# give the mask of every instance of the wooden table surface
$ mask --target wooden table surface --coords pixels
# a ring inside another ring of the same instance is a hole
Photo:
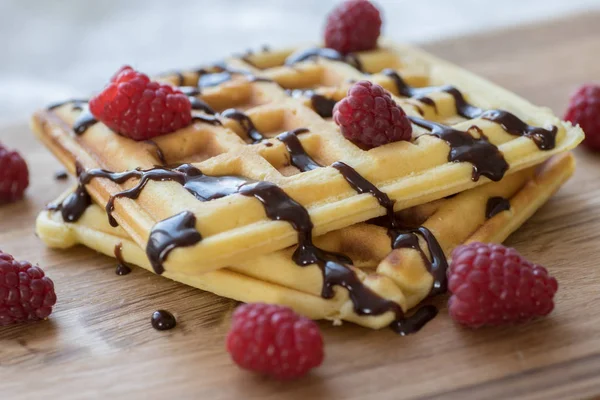
[[[304,379],[291,383],[276,383],[236,369],[223,347],[234,302],[156,276],[138,268],[125,277],[116,276],[114,261],[82,247],[64,251],[48,250],[34,235],[34,217],[42,207],[70,185],[70,181],[53,181],[53,172],[60,167],[51,155],[36,142],[24,123],[1,129],[1,141],[24,152],[32,172],[32,185],[24,202],[0,207],[0,248],[18,257],[39,263],[55,281],[59,301],[50,319],[39,323],[0,328],[0,399],[60,399],[105,398],[266,399],[297,398],[393,399],[472,398],[478,399],[525,398],[531,399],[584,398],[600,392],[600,156],[577,149],[578,169],[573,179],[541,210],[507,241],[530,259],[547,266],[560,282],[556,309],[550,317],[523,326],[469,331],[454,325],[443,307],[439,316],[416,335],[400,337],[389,330],[373,331],[348,324],[338,328],[321,322],[326,345],[326,359],[323,366]],[[570,92],[580,83],[600,78],[600,13],[571,17],[534,26],[427,45],[428,50],[487,77],[539,104],[548,105],[561,115]],[[161,333],[150,328],[149,316],[157,308],[169,309],[178,317],[178,328]]]

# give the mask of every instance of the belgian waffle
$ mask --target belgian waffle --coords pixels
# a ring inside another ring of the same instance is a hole
[[[189,127],[146,143],[134,142],[116,134],[90,116],[85,101],[68,102],[34,114],[33,131],[73,174],[79,165],[81,186],[78,197],[85,197],[83,185],[98,204],[106,206],[113,223],[118,223],[139,247],[146,248],[156,272],[198,274],[254,258],[389,212],[371,188],[386,193],[395,211],[436,200],[538,164],[554,154],[571,149],[583,139],[583,132],[542,109],[476,76],[414,48],[381,41],[378,50],[345,56],[328,49],[268,51],[228,59],[220,65],[163,75],[163,80],[186,88],[196,110],[195,122]],[[389,89],[410,117],[415,128],[412,142],[394,142],[368,151],[347,141],[329,119],[332,104],[341,98],[352,81],[369,79]],[[352,176],[362,178],[363,186],[352,185]],[[129,172],[112,175],[94,168]],[[283,215],[292,203],[295,215]],[[173,170],[164,166],[193,163]],[[309,254],[300,264],[315,259],[316,254]],[[162,167],[145,172],[136,169],[152,169],[156,164]]]
[[[341,280],[339,270],[322,271],[315,266],[300,268],[292,261],[292,254],[298,249],[289,248],[224,268],[198,275],[166,271],[165,277],[230,298],[246,302],[266,302],[286,305],[314,319],[346,320],[373,328],[379,328],[400,321],[395,328],[406,334],[436,313],[430,306],[418,310],[414,319],[401,319],[402,315],[428,297],[445,291],[445,269],[436,269],[435,263],[444,261],[456,245],[473,241],[501,242],[520,226],[570,177],[574,170],[574,158],[568,153],[554,157],[541,166],[525,169],[506,177],[499,182],[490,183],[461,193],[453,197],[414,207],[396,214],[396,219],[410,232],[410,227],[426,228],[438,241],[428,241],[426,235],[404,234],[391,245],[387,229],[376,225],[374,221],[356,224],[315,238],[315,246],[354,259],[354,266],[339,265],[346,269]],[[37,220],[37,235],[50,247],[67,248],[80,243],[107,255],[117,255],[127,262],[152,270],[144,249],[135,243],[122,228],[109,226],[104,209],[96,205],[90,205],[76,223],[66,223],[60,212],[49,210],[41,212]],[[399,243],[418,239],[416,244]],[[55,203],[60,204],[66,194]]]

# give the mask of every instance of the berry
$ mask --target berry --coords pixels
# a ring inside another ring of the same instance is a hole
[[[146,75],[136,71],[128,66],[124,66],[112,77],[109,83],[102,92],[92,98],[89,103],[90,110],[94,117],[102,122],[117,133],[135,140],[146,140],[161,135],[173,132],[190,124],[192,119],[191,112],[191,104],[187,96],[172,86],[151,81]]]
[[[344,54],[360,51],[370,50],[377,47],[377,40],[380,35],[382,22],[379,10],[371,3],[367,0],[350,0],[341,4],[332,11],[327,19],[325,31],[325,46],[336,50]]]
[[[10,151],[8,150],[0,144],[0,203],[12,202],[22,198],[25,190],[29,184],[29,174],[27,164],[17,151]]]
[[[584,131],[586,136],[583,144],[593,150],[600,151],[600,85],[589,84],[581,87],[571,96],[569,106],[565,114],[564,119],[580,126]]]
[[[18,262],[10,255],[0,251],[0,326],[21,322],[45,319],[52,313],[52,307],[56,301],[56,296],[52,280],[45,276],[44,272],[38,266],[33,266],[28,262]]]
[[[318,327],[314,321],[299,315],[289,308],[276,305],[271,305],[260,303],[240,305],[233,314],[232,325],[226,340],[226,346],[233,359],[240,367],[268,375],[281,380],[298,378],[304,375],[311,369],[320,365],[323,360],[323,342]]]
[[[449,313],[454,320],[472,328],[524,322],[538,316],[544,316],[550,313],[554,307],[553,298],[558,288],[557,282],[542,266],[528,262],[514,249],[497,244],[473,243],[457,247],[452,254],[452,262],[448,270],[449,289],[452,294],[449,300]]]
[[[346,97],[337,103],[334,108],[334,121],[340,126],[342,134],[348,139],[359,145],[369,148],[376,147],[387,143],[404,140],[410,141],[412,132],[412,126],[403,109],[396,104],[389,93],[379,85],[366,81],[360,81],[351,86]]]

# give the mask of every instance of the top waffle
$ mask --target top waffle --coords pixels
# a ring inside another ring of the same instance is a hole
[[[583,131],[557,119],[548,110],[539,108],[483,79],[411,47],[393,45],[382,41],[378,50],[343,57],[331,50],[265,51],[228,59],[219,66],[168,74],[160,78],[184,89],[195,98],[196,120],[191,126],[147,142],[135,142],[112,132],[104,124],[94,122],[82,101],[68,102],[34,114],[33,130],[72,173],[80,163],[80,172],[94,168],[131,172],[124,174],[110,174],[103,171],[84,171],[79,179],[98,203],[115,207],[112,216],[148,254],[158,273],[164,268],[175,272],[199,273],[235,263],[301,242],[318,235],[384,214],[387,208],[368,186],[369,182],[393,199],[395,211],[447,196],[539,163],[556,153],[573,148],[583,139]],[[361,149],[341,136],[336,125],[329,120],[333,104],[342,98],[352,81],[368,79],[387,88],[411,118],[414,128],[412,142],[395,142],[369,150]],[[147,172],[134,170],[164,166],[181,166],[177,168],[160,168]]]

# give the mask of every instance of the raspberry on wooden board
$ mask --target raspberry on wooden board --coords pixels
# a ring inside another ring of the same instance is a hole
[[[586,136],[583,142],[584,145],[593,150],[600,151],[600,85],[596,84],[588,84],[580,87],[571,97],[568,109],[565,114],[564,119],[575,124],[579,124],[585,133]]]

